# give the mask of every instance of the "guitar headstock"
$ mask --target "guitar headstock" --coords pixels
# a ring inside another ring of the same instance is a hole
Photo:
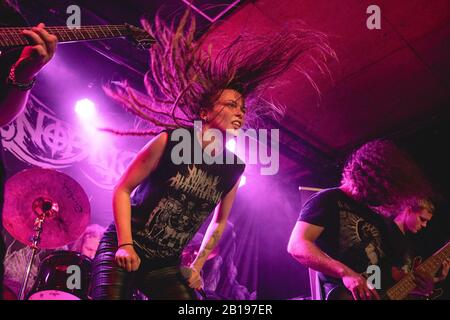
[[[140,49],[149,49],[156,41],[153,37],[144,30],[142,29],[129,24],[125,24],[125,26],[129,32],[129,34],[128,38]]]

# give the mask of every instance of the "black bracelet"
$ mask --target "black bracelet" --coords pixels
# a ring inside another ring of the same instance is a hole
[[[118,249],[124,246],[130,245],[133,246],[135,245],[132,243],[126,243],[121,245],[120,245],[116,248]]]
[[[27,83],[21,83],[16,81],[15,74],[15,70],[16,66],[15,64],[11,67],[8,78],[6,79],[6,83],[11,86],[15,87],[22,91],[27,91],[31,89],[34,85],[36,81],[36,77],[32,77],[34,78],[29,82]]]

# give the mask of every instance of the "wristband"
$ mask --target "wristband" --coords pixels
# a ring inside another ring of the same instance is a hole
[[[121,247],[129,245],[134,246],[134,244],[132,243],[127,243],[119,245],[117,249],[121,248]]]
[[[6,81],[7,84],[15,87],[22,91],[27,91],[31,89],[34,85],[36,80],[36,77],[33,78],[30,82],[26,83],[21,83],[16,81],[16,77],[15,73],[16,65],[14,64],[11,68],[9,74],[9,75]]]

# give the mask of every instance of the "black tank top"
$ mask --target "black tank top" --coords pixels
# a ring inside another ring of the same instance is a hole
[[[216,206],[233,187],[245,169],[245,164],[235,155],[225,148],[224,152],[217,156],[222,158],[223,164],[207,164],[203,162],[199,164],[174,164],[171,158],[172,149],[179,141],[171,141],[173,130],[168,132],[168,141],[157,169],[138,186],[132,197],[132,221],[133,239],[136,245],[150,258],[161,258],[179,256],[187,243],[194,235],[205,220]],[[189,131],[191,139],[191,152],[193,152],[195,143],[199,148],[199,142],[194,136],[194,131],[192,127]],[[227,157],[233,158],[233,164],[225,164]]]

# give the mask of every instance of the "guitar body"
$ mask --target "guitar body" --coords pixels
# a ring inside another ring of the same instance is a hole
[[[351,292],[344,287],[342,286],[337,286],[330,291],[329,292],[326,297],[326,300],[354,300],[352,295]]]
[[[326,297],[326,300],[355,300],[352,294],[348,289],[343,286],[337,286],[331,290]],[[389,300],[389,299],[384,293],[379,290],[377,290],[381,300]]]
[[[436,299],[443,294],[442,288],[435,289],[431,295],[427,297],[414,295],[413,291],[416,287],[413,272],[407,273],[398,268],[394,267],[391,270],[391,277],[397,284],[386,290],[384,289],[382,293],[378,290],[379,295],[381,300],[432,300]],[[422,259],[420,257],[416,257],[413,261],[413,270],[419,270],[424,272],[433,277],[442,265],[443,261],[447,259],[450,255],[450,241],[429,258],[425,262],[421,263]],[[326,296],[326,300],[354,300],[351,292],[342,285],[338,285],[330,290]]]
[[[326,300],[354,300],[351,292],[346,288],[342,285],[338,285],[329,291],[326,297]],[[413,294],[410,294],[403,299],[410,300],[434,300],[438,298],[443,294],[443,288],[437,288],[439,289],[434,289],[431,295],[427,297]],[[403,279],[407,276],[404,271],[398,268],[393,267],[391,271],[393,280],[397,282],[401,281]],[[377,290],[381,300],[390,300],[386,292],[380,292],[380,290]],[[415,261],[421,261],[417,257]]]
[[[354,300],[352,295],[351,292],[344,287],[342,286],[337,286],[330,291],[326,297],[326,300]],[[439,288],[434,290],[432,294],[428,297],[413,295],[409,295],[406,300],[434,300],[438,298],[443,294],[443,288]],[[381,301],[382,300],[389,300],[386,295],[384,295],[380,294]]]
[[[354,300],[352,293],[343,285],[338,285],[329,292],[325,300]],[[391,272],[391,276],[394,282],[398,282],[402,280],[407,274],[401,269],[396,267],[392,267]],[[382,301],[383,300],[389,300],[388,296],[378,290],[377,291]],[[421,257],[414,258],[413,266],[417,266],[421,261]],[[422,297],[414,296],[408,296],[408,300],[422,300]]]

